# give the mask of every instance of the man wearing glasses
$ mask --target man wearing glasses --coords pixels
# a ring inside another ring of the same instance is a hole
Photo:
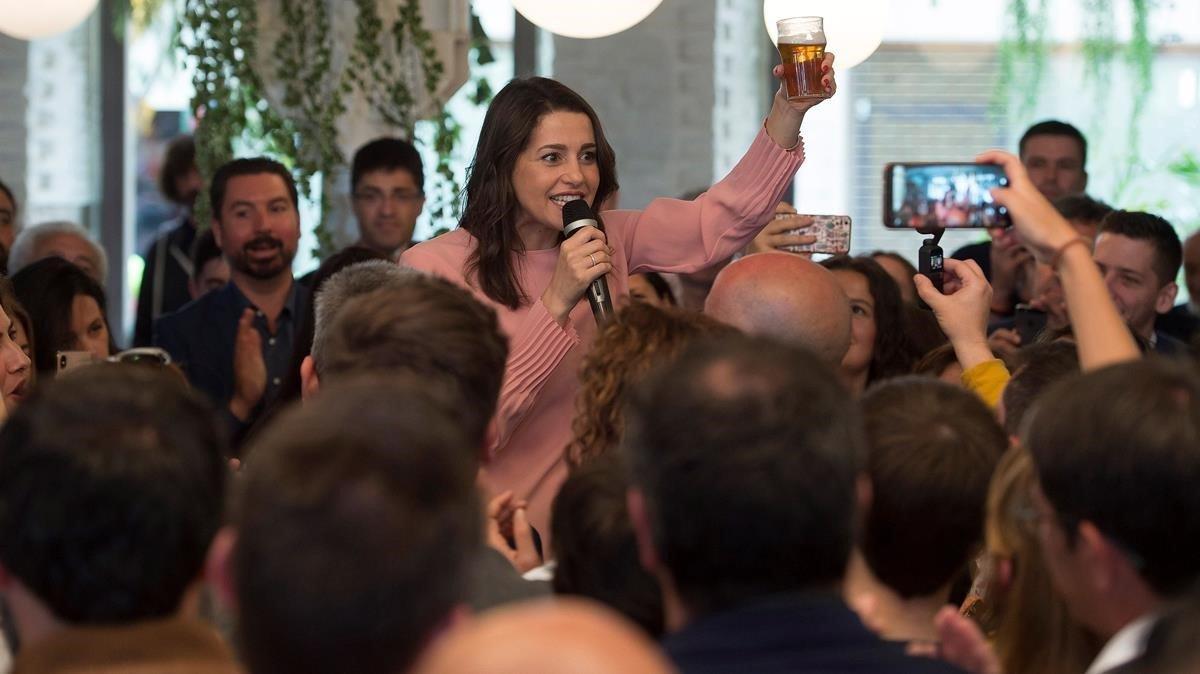
[[[360,235],[357,245],[373,249],[394,259],[410,245],[417,218],[421,213],[425,202],[422,159],[412,143],[396,138],[383,137],[365,144],[356,152],[352,162],[351,181],[353,211],[358,223]]]

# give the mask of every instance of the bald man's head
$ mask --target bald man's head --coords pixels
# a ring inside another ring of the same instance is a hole
[[[747,333],[775,338],[790,345],[808,349],[830,365],[838,366],[847,350],[850,342],[851,309],[849,301],[833,274],[816,263],[797,255],[779,252],[751,255],[730,264],[717,276],[705,305],[705,313]]]
[[[674,671],[656,645],[633,625],[599,604],[578,600],[557,598],[553,600],[530,602],[488,612],[479,619],[448,635],[416,669],[417,674],[666,674]]]

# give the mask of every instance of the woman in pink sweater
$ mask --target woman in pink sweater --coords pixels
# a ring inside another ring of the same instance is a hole
[[[408,249],[401,258],[402,263],[445,277],[470,289],[482,302],[494,308],[510,341],[510,353],[483,477],[493,494],[512,489],[517,498],[528,500],[528,521],[546,537],[550,505],[565,476],[564,449],[569,440],[580,363],[597,330],[584,294],[591,281],[605,274],[613,297],[628,294],[628,275],[650,271],[689,273],[720,263],[745,246],[765,226],[804,157],[799,132],[804,113],[821,99],[788,102],[781,91],[776,94],[770,114],[747,153],[730,174],[694,201],[656,199],[643,211],[605,211],[601,216],[605,231],[590,227],[563,241],[562,204],[581,197],[595,209],[617,190],[615,158],[594,110],[582,97],[558,82],[543,78],[514,79],[497,94],[486,115],[466,189],[465,209],[458,229]],[[831,96],[835,89],[832,54],[826,54],[824,81]]]

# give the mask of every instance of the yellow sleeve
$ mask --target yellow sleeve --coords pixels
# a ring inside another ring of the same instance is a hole
[[[1010,378],[1010,374],[1002,361],[997,358],[977,364],[962,374],[961,378],[964,385],[979,396],[990,406],[994,408],[998,405],[1003,391]]]

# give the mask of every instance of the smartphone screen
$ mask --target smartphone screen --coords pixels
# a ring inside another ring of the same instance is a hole
[[[1007,210],[993,201],[990,192],[992,188],[1006,186],[1008,182],[1002,167],[997,165],[968,163],[898,163],[887,165],[885,173],[884,225],[890,228],[932,229],[1007,227],[1009,223]]]
[[[847,254],[850,249],[851,230],[852,224],[850,216],[841,215],[789,214],[777,214],[775,218],[800,216],[812,218],[814,224],[810,227],[788,231],[789,234],[810,235],[816,237],[816,241],[810,244],[792,245],[783,248],[792,252],[817,253],[836,255]]]

